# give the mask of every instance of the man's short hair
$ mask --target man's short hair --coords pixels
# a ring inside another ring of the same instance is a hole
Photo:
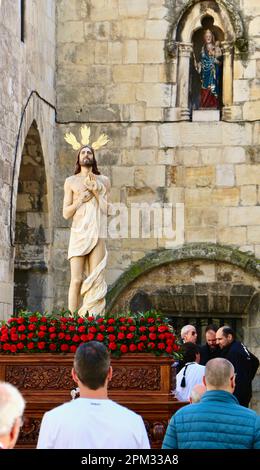
[[[228,335],[232,335],[233,338],[235,338],[235,333],[233,329],[231,327],[227,326],[223,326],[222,329],[222,333],[224,337],[227,337]]]
[[[0,437],[8,434],[11,430],[14,424],[16,419],[23,416],[25,405],[25,401],[18,389],[11,384],[6,382],[0,382]]]
[[[234,373],[234,368],[230,361],[226,359],[222,358],[215,358],[208,361],[205,368],[205,376],[206,384],[211,386],[217,389],[221,389],[226,387],[229,383],[230,378]]]
[[[218,329],[218,327],[214,324],[209,324],[205,329],[205,334],[209,331],[214,331],[216,333]]]
[[[75,354],[74,363],[74,368],[77,375],[82,384],[93,390],[96,390],[104,385],[107,377],[110,365],[110,355],[106,347],[101,343],[97,341],[90,341],[90,342],[82,344],[79,346]]]
[[[186,325],[182,327],[181,332],[181,338],[183,339],[185,335],[190,331],[188,330],[195,328],[193,325]]]
[[[191,342],[188,342],[183,344],[181,351],[183,355],[183,361],[184,363],[197,361],[196,360],[196,356],[200,351],[199,346]]]

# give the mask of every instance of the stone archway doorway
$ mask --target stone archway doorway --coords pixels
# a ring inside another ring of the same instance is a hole
[[[33,311],[44,311],[46,307],[46,301],[48,294],[48,265],[49,243],[49,226],[47,196],[47,188],[46,177],[43,153],[39,134],[36,123],[34,120],[26,137],[23,149],[18,184],[18,189],[16,209],[15,242],[14,285],[14,310],[16,314],[21,309],[27,309]]]

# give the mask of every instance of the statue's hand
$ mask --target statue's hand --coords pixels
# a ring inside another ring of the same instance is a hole
[[[97,190],[98,189],[96,177],[93,173],[90,173],[86,178],[84,182],[85,185],[88,190],[95,193]]]
[[[78,209],[83,203],[87,202],[93,198],[94,197],[92,193],[88,190],[86,190],[81,192],[76,200],[76,208]]]

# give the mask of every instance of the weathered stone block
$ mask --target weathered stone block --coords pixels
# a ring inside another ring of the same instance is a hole
[[[234,170],[234,165],[225,164],[223,165],[217,165],[216,170],[216,185],[219,186],[234,186],[235,181]]]
[[[152,107],[156,106],[160,107],[169,106],[171,97],[171,90],[169,85],[165,84],[138,84],[136,87],[136,97],[137,101],[143,101],[147,103],[147,105]]]
[[[133,186],[134,184],[134,168],[125,167],[121,166],[122,167],[113,167],[112,170],[112,182],[113,186],[117,187],[126,186]]]
[[[138,62],[141,63],[152,63],[150,64],[159,63],[163,63],[164,61],[164,41],[156,40],[140,40],[138,46]]]
[[[240,196],[238,188],[217,188],[219,189],[214,189],[212,192],[212,202],[213,204],[221,207],[226,206],[238,206],[239,202],[239,196]]]
[[[237,165],[236,168],[236,177],[237,183],[240,187],[242,185],[259,184],[260,178],[260,169],[259,165]]]
[[[260,219],[258,227],[257,225],[248,227],[248,238],[247,242],[249,243],[253,243],[258,244],[260,243]],[[257,223],[258,221],[256,220],[255,222]]]
[[[165,6],[161,6],[156,5],[152,6],[151,6],[149,10],[149,15],[147,16],[151,19],[162,19],[166,17],[168,11],[166,7]]]
[[[168,26],[168,22],[164,20],[147,20],[145,26],[145,37],[148,39],[165,39],[167,34]]]
[[[147,125],[146,126],[141,128],[141,146],[144,147],[158,147],[158,139],[157,126]]]
[[[135,86],[129,83],[126,83],[122,84],[114,85],[107,93],[107,101],[113,104],[124,104],[133,103],[135,100]]]
[[[193,187],[191,186],[197,187],[202,187],[211,186],[215,184],[215,168],[212,166],[205,166],[203,167],[193,167],[187,168],[185,169],[186,181],[186,186],[189,187]]]
[[[185,232],[185,241],[190,243],[195,242],[212,242],[216,243],[216,229],[213,227],[193,227],[190,229],[186,229]]]
[[[192,189],[185,188],[185,204],[186,206],[195,207],[204,207],[211,206],[212,202],[211,198],[211,194],[212,190],[208,188]]]
[[[108,55],[109,63],[114,64],[121,64],[123,61],[123,46],[121,42],[119,41],[115,41],[117,42],[109,42],[108,45]]]
[[[58,28],[57,34],[58,42],[65,43],[80,43],[84,42],[84,23],[81,21],[70,21],[64,23],[60,22]]]
[[[242,163],[246,161],[246,157],[245,150],[243,147],[225,147],[223,153],[223,163]]]
[[[199,150],[197,149],[192,149],[188,147],[183,147],[185,148],[179,148],[177,149],[177,153],[178,163],[183,164],[188,167],[193,167],[201,165]]]
[[[125,40],[123,46],[123,63],[129,64],[133,63],[133,64],[137,63],[138,43],[136,40]]]
[[[135,186],[138,188],[147,186],[150,187],[161,187],[165,186],[165,167],[161,165],[158,165],[154,166],[148,166],[140,167],[135,169]]]
[[[120,17],[121,16],[131,17],[135,17],[146,16],[148,12],[148,0],[142,0],[140,3],[140,0],[131,0],[130,2],[127,0],[119,0],[119,5],[118,3]]]
[[[148,64],[150,65],[144,65],[144,82],[153,82],[158,83],[159,79],[159,69],[158,65]]]
[[[145,112],[145,120],[148,121],[163,121],[163,112],[162,108],[156,107],[146,107]]]
[[[256,206],[258,207],[246,207],[230,208],[229,211],[229,225],[232,226],[244,226],[248,225],[252,226],[256,225],[256,222],[260,221],[260,206]]]
[[[244,206],[249,206],[256,205],[257,201],[257,187],[253,185],[248,185],[250,186],[242,186],[240,190],[240,194],[241,204]]]
[[[229,245],[238,245],[245,244],[247,239],[246,227],[224,227],[218,229],[218,234],[217,239],[219,243]]]
[[[234,102],[244,102],[248,100],[249,100],[249,84],[248,80],[234,80],[233,86],[234,88]]]
[[[114,82],[141,82],[143,77],[143,66],[141,65],[119,65],[113,67],[113,78]]]
[[[260,100],[252,102],[246,102],[243,107],[243,116],[244,120],[252,120],[252,121],[260,119]]]
[[[129,18],[126,20],[122,20],[121,25],[120,32],[122,37],[132,39],[139,39],[144,37],[145,23],[143,19],[135,19]]]
[[[147,148],[149,149],[137,149],[125,150],[122,157],[122,163],[126,165],[145,165],[143,164],[154,165],[156,162],[156,157],[157,151],[153,149]]]

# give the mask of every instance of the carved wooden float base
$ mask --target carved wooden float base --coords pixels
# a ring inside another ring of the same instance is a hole
[[[142,415],[148,432],[152,448],[160,448],[169,418],[184,404],[173,399],[171,392],[173,386],[172,367],[172,359],[165,357],[157,357],[151,354],[143,354],[127,354],[120,358],[112,360],[113,378],[109,385],[109,397],[123,405]],[[21,431],[17,447],[22,448],[32,448],[36,446],[41,421],[43,413],[71,399],[70,392],[75,385],[71,377],[71,371],[74,354],[58,354],[41,353],[35,354],[0,355],[0,380],[5,380],[17,386],[27,401],[24,426]]]

